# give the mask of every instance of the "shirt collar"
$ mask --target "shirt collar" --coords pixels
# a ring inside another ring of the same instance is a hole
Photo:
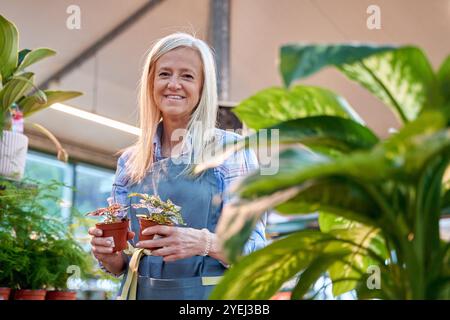
[[[163,123],[164,122],[160,121],[157,126],[156,133],[153,139],[154,157],[156,161],[160,160],[162,158],[161,155],[161,144],[163,127]]]
[[[163,121],[160,121],[157,126],[156,133],[153,139],[154,155],[154,161],[158,161],[162,159],[166,159],[161,155],[162,149],[162,145],[161,145],[163,130]],[[182,152],[181,156],[184,156],[188,154],[188,150],[186,150]],[[192,144],[192,137],[190,137],[190,141]]]

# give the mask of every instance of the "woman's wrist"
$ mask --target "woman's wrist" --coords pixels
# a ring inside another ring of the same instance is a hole
[[[205,243],[203,253],[207,252],[206,256],[207,255],[215,259],[220,260],[223,264],[227,265],[228,263],[227,259],[224,254],[220,244],[220,242],[216,234],[215,233],[211,233],[210,231],[206,229],[202,229],[202,230],[205,234]]]
[[[111,275],[119,276],[123,273],[125,269],[126,261],[122,252],[118,252],[116,256],[112,259],[107,259],[109,260],[105,261],[98,260],[101,269],[108,273],[113,274]]]

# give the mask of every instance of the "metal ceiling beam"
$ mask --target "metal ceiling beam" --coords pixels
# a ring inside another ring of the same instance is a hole
[[[38,87],[43,90],[48,88],[51,82],[58,81],[91,57],[98,51],[121,34],[135,23],[157,5],[164,0],[150,0],[138,9],[132,14],[107,33],[69,62],[41,83]]]
[[[209,27],[209,41],[215,52],[218,75],[218,86],[219,100],[225,101],[229,101],[230,63],[230,0],[210,0]]]

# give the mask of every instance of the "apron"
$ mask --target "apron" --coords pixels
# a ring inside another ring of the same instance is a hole
[[[187,227],[198,229],[207,228],[210,232],[214,232],[220,215],[221,207],[213,201],[213,197],[219,193],[217,178],[212,169],[205,171],[200,177],[192,177],[180,174],[186,165],[174,162],[171,158],[166,158],[154,163],[152,168],[142,182],[129,187],[129,192],[153,194],[157,193],[164,202],[169,199],[181,208],[181,213]],[[219,261],[208,256],[195,256],[171,262],[164,262],[161,256],[142,255],[138,269],[136,300],[206,300],[217,282],[210,279],[216,279],[223,274],[226,269]],[[128,217],[131,222],[131,227],[136,235],[132,242],[133,246],[138,242],[139,224],[136,214],[145,214],[145,209],[135,209],[130,206],[128,210]],[[129,205],[139,201],[138,196],[129,199]],[[126,279],[123,277],[119,294],[121,294]]]

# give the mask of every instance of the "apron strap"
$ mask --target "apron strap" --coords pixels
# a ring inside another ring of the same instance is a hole
[[[137,249],[129,245],[128,249],[126,253],[128,254],[132,253],[132,257],[130,261],[126,278],[121,294],[116,300],[136,300],[137,285],[139,273],[138,272],[139,264],[140,260],[143,255],[151,255],[151,251],[146,249]]]
[[[121,295],[117,297],[117,300],[136,300],[137,288],[138,279],[139,275],[138,271],[140,259],[141,259],[143,255],[151,255],[151,251],[146,249],[137,249],[129,244],[128,250],[123,251],[127,254],[132,254],[127,273],[125,282],[122,289]],[[211,286],[216,285],[219,283],[223,276],[206,276],[201,278],[202,284],[204,286]]]

